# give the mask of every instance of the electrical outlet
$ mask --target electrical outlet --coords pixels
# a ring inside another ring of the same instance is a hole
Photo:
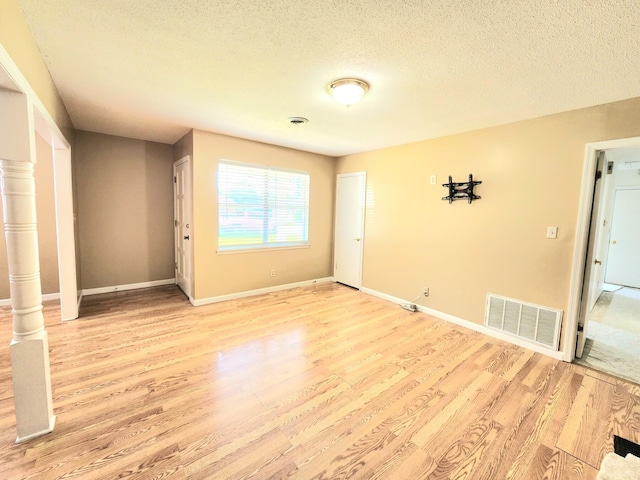
[[[270,273],[271,277],[275,277],[276,275],[276,271],[275,269],[271,269]]]
[[[428,297],[429,295],[429,288],[425,287],[424,290],[423,294],[424,294],[425,297]]]
[[[430,178],[430,184],[432,185],[436,185],[437,180],[437,176],[435,175],[431,175]]]

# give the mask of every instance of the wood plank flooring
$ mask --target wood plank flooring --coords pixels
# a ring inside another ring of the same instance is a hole
[[[613,434],[640,443],[640,387],[582,367],[564,363],[420,313],[411,313],[385,301],[337,284],[325,284],[194,308],[174,286],[86,297],[78,321],[60,323],[57,302],[44,305],[49,334],[56,429],[50,434],[17,446],[8,344],[11,338],[10,309],[0,308],[0,479],[100,478],[281,479],[594,479],[604,455],[613,450]]]

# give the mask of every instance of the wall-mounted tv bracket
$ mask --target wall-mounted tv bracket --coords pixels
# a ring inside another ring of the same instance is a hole
[[[474,199],[475,200],[482,198],[474,193],[474,187],[482,183],[482,181],[474,181],[472,174],[469,174],[469,182],[452,182],[452,176],[449,176],[449,182],[443,185],[444,187],[448,187],[449,194],[441,199],[444,200],[448,200],[450,204],[454,201],[457,200],[467,199],[470,205]]]

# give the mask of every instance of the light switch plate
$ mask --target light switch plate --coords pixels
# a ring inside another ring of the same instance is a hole
[[[556,239],[557,237],[557,231],[558,227],[554,226],[548,226],[547,229],[547,233],[546,237],[550,239]]]

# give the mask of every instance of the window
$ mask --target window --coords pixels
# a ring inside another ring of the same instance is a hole
[[[221,160],[218,169],[218,201],[219,205],[218,238],[218,251],[308,245],[309,173],[264,166]]]

